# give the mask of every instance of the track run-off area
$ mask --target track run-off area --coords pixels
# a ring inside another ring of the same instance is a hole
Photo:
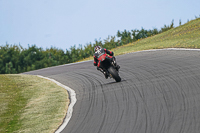
[[[119,74],[123,80],[117,83],[112,79],[105,79],[103,74],[93,66],[93,61],[90,61],[59,66],[42,69],[25,73],[25,74],[40,75],[53,79],[69,87],[75,91],[77,100],[73,108],[72,116],[68,124],[62,131],[62,133],[199,133],[200,131],[200,50],[174,49],[165,49],[161,50],[153,50],[138,52],[122,55],[116,57],[117,63],[121,66]]]

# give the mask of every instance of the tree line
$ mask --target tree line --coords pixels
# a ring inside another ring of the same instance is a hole
[[[142,27],[141,30],[135,29],[136,30],[126,31],[128,30],[120,31],[118,29],[116,36],[110,36],[102,41],[103,40],[95,40],[95,42],[94,43],[90,43],[84,46],[80,45],[77,48],[76,45],[70,47],[70,50],[66,49],[66,51],[54,47],[48,48],[45,51],[43,48],[39,48],[35,45],[30,46],[27,48],[23,48],[20,44],[18,45],[11,45],[7,44],[4,46],[0,46],[0,74],[13,74],[25,72],[53,66],[71,63],[92,56],[94,52],[93,52],[95,45],[99,45],[104,48],[109,49],[115,48],[119,46],[125,45],[129,43],[131,43],[140,39],[155,35],[166,31],[172,28],[174,28],[174,21],[172,20],[171,24],[167,26],[168,25],[165,25],[159,30],[155,28],[151,30],[146,30]]]

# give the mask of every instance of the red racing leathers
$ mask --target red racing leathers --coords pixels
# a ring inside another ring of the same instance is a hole
[[[101,58],[106,56],[110,58],[113,58],[111,57],[115,54],[114,53],[104,48],[103,48],[99,50],[97,50],[94,54],[94,66],[100,67],[101,65]],[[111,56],[106,55],[108,54]]]

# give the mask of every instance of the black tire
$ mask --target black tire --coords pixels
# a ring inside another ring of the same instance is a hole
[[[113,67],[114,66],[109,67],[108,70],[109,72],[115,80],[116,82],[120,82],[121,80],[121,79],[118,73]]]

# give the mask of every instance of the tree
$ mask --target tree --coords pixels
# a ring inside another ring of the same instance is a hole
[[[174,19],[173,19],[170,26],[170,30],[172,28],[174,28]]]
[[[120,38],[122,35],[120,31],[118,29],[117,33],[117,37]]]
[[[14,67],[13,69],[13,63],[11,62],[7,63],[6,64],[6,74],[16,73],[16,71]]]
[[[152,32],[152,35],[155,35],[159,33],[160,32],[156,29],[158,28],[154,28]]]

